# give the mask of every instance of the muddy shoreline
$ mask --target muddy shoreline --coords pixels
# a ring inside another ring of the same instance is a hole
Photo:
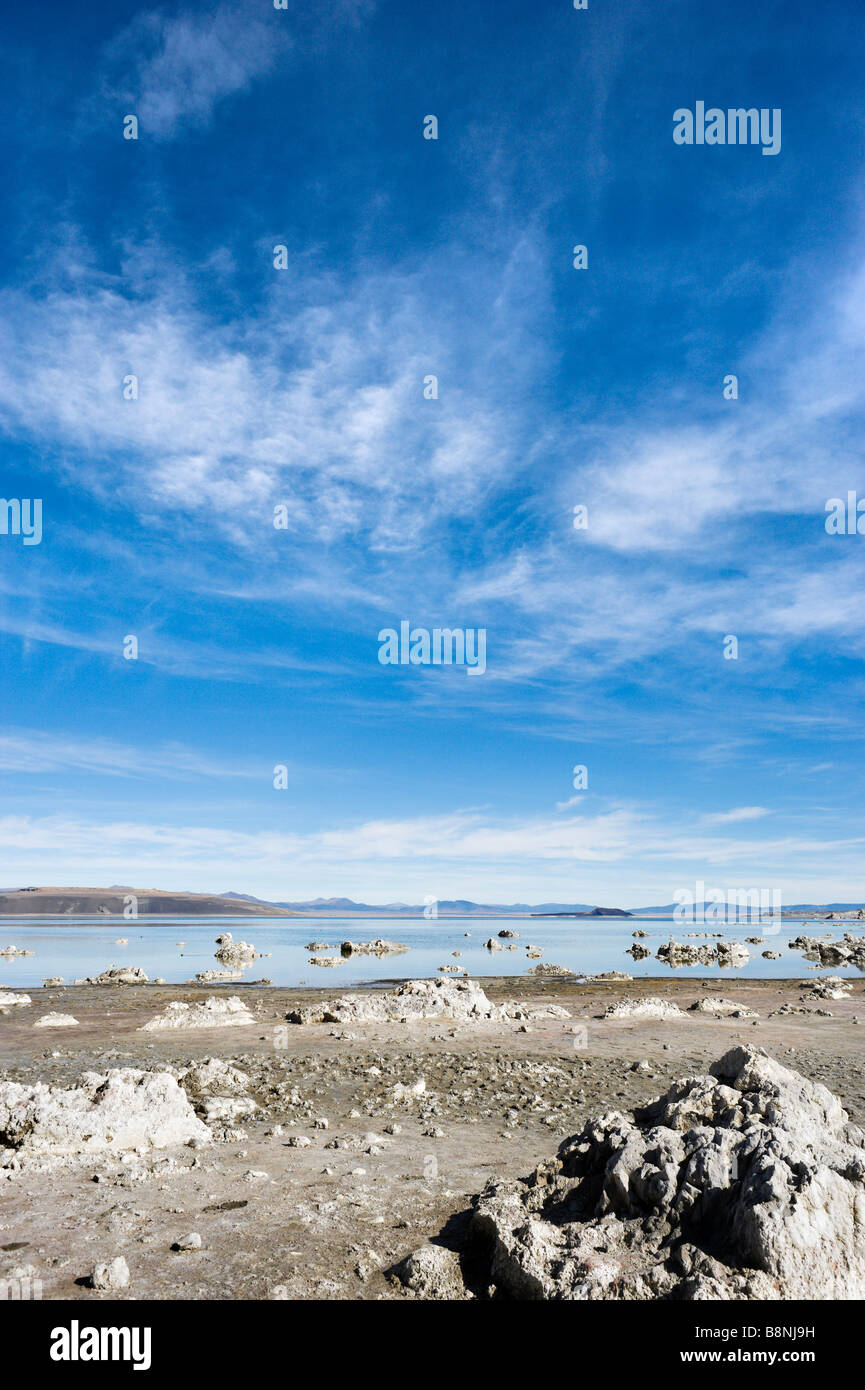
[[[410,1297],[387,1271],[428,1239],[456,1237],[472,1198],[492,1176],[519,1177],[550,1156],[589,1116],[646,1103],[677,1077],[699,1073],[736,1042],[755,1045],[836,1093],[856,1124],[865,1124],[865,1070],[862,1063],[865,979],[853,977],[848,999],[801,1003],[811,979],[664,978],[610,983],[524,977],[478,978],[491,1001],[564,1006],[570,1017],[529,1022],[425,1020],[395,1023],[285,1025],[287,1010],[344,992],[331,980],[326,987],[287,988],[237,983],[226,986],[56,987],[30,991],[33,1003],[0,1018],[0,1067],[4,1080],[70,1086],[85,1072],[124,1067],[180,1069],[212,1056],[247,1072],[257,1111],[210,1148],[155,1153],[139,1172],[111,1158],[47,1173],[24,1171],[0,1177],[0,1277],[39,1277],[44,1299],[382,1299]],[[239,995],[256,1017],[253,1025],[172,1034],[137,1031],[170,1002]],[[693,1013],[670,1021],[601,1018],[606,1007],[622,998],[660,997],[687,1009],[696,999],[720,994],[760,1017],[722,1018]],[[119,1294],[96,1293],[83,1282],[95,1263],[121,1254],[130,1266],[131,1286]],[[49,1010],[73,1014],[77,1028],[34,1030],[34,1019]],[[201,1235],[201,1249],[177,1252],[171,1248],[190,1230]],[[783,1004],[829,1011],[768,1017]],[[398,1085],[408,1098],[394,1101]]]

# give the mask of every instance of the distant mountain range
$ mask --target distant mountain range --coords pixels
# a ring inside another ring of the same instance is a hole
[[[590,914],[601,915],[609,911],[611,915],[622,915],[622,909],[600,909],[591,904],[546,903],[537,905],[523,904],[479,904],[469,900],[439,900],[436,905],[438,916],[477,916],[481,917],[524,916],[535,914]],[[378,905],[357,902],[344,897],[320,898],[310,900],[269,904],[306,915],[355,915],[420,917],[424,914],[425,904],[411,904],[396,902]],[[249,895],[225,891],[220,897],[264,906],[266,902]]]
[[[131,898],[138,916],[224,916],[229,915],[285,917],[358,917],[421,918],[427,905],[392,902],[381,905],[362,903],[341,896],[289,902],[273,902],[231,891],[215,895],[127,887],[114,884],[108,888],[54,887],[22,887],[0,891],[0,916],[123,916]],[[627,910],[582,903],[484,904],[466,900],[440,900],[436,905],[439,918],[458,917],[492,918],[499,917],[669,918],[677,905],[671,904]],[[832,903],[824,904],[796,904],[783,908],[783,916],[824,916],[828,914],[854,914],[862,908],[859,903]],[[704,904],[707,923],[715,919],[715,904]]]
[[[671,917],[678,904],[642,907],[627,910],[584,903],[498,904],[482,904],[467,900],[441,900],[436,904],[438,917],[577,916],[659,918]],[[326,898],[270,904],[249,895],[227,892],[220,897],[263,906],[275,906],[304,915],[348,915],[387,917],[420,917],[424,911],[424,904],[409,904],[398,902],[376,905],[358,902],[344,897]],[[862,907],[861,903],[830,903],[826,904],[793,904],[782,909],[782,916],[799,916],[843,911],[852,912]],[[706,916],[717,911],[715,903],[702,904]],[[726,914],[726,906],[721,904],[722,915]]]

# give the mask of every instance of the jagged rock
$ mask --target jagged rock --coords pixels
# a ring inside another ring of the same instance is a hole
[[[660,945],[656,954],[656,959],[674,968],[702,964],[708,965],[716,963],[717,957],[716,949],[710,945],[694,946],[672,940]]]
[[[88,977],[74,980],[75,985],[138,985],[148,983],[148,978],[145,972],[140,967],[111,964],[101,974],[95,977]]]
[[[42,980],[43,987],[47,988],[59,986],[64,983],[63,977],[55,977],[44,977]]]
[[[738,1018],[754,1018],[758,1016],[754,1011],[745,1006],[734,1001],[719,997],[703,997],[690,1006],[690,1010],[699,1012],[708,1013],[718,1016],[730,1016]]]
[[[566,977],[575,978],[574,972],[568,968],[563,966],[548,962],[545,962],[533,967],[525,973],[532,976]]]
[[[823,1009],[816,1009],[801,1005],[795,1005],[788,1002],[783,1004],[780,1008],[769,1013],[768,1018],[791,1016],[796,1015],[809,1015],[817,1017],[833,1017],[830,1011]]]
[[[686,1017],[681,1009],[672,1002],[653,996],[642,998],[625,998],[607,1006],[603,1016],[604,1019],[648,1019],[665,1020],[682,1019]]]
[[[730,942],[720,941],[717,947],[717,958],[719,966],[723,968],[740,968],[746,964],[750,958],[750,954],[747,948],[743,943],[734,941]]]
[[[328,943],[313,941],[306,944],[305,949],[310,952],[316,952],[337,949]]]
[[[741,1299],[861,1300],[865,1295],[865,1132],[852,1124],[831,1092],[754,1049],[737,1046],[712,1065],[708,1075],[681,1078],[659,1099],[629,1115],[613,1111],[593,1120],[559,1147],[558,1157],[521,1182],[490,1183],[477,1200],[471,1231],[474,1258],[483,1260],[489,1281],[502,1296],[520,1299],[580,1300]]]
[[[782,954],[781,952],[768,950],[761,953],[763,958],[770,960],[780,959]]]
[[[32,956],[34,953],[30,950],[16,947],[12,944],[0,950],[0,957],[9,958]]]
[[[102,1073],[86,1072],[77,1086],[66,1089],[43,1084],[27,1085],[0,1080],[0,1167],[19,1167],[34,1160],[54,1161],[84,1158],[99,1154],[138,1151],[211,1140],[209,1132],[196,1116],[184,1091],[167,1071],[145,1072],[130,1067]]]
[[[724,968],[740,968],[750,959],[748,949],[743,943],[735,941],[731,942],[718,941],[717,946],[707,945],[694,946],[672,940],[660,945],[655,958],[673,968],[697,965],[708,965],[717,964]]]
[[[340,956],[312,956],[309,961],[309,964],[318,967],[333,968],[343,963],[344,958],[341,954]]]
[[[462,1300],[468,1297],[461,1273],[459,1257],[455,1252],[441,1246],[427,1245],[415,1251],[398,1266],[395,1272],[405,1286],[421,1298],[432,1300]]]
[[[503,929],[498,932],[498,937],[503,939],[510,938],[519,938],[519,933],[515,931],[507,929]]]
[[[823,999],[840,1000],[848,998],[851,992],[851,984],[838,977],[827,977],[822,979],[815,980],[811,985],[807,993],[803,995],[803,999]]]
[[[228,998],[211,996],[201,1003],[192,1004],[176,1001],[169,1003],[163,1013],[156,1016],[137,1031],[151,1031],[206,1028],[246,1025],[256,1021],[253,1015],[236,995]]]
[[[33,1026],[37,1028],[54,1028],[78,1026],[78,1020],[71,1015],[58,1012],[50,1012],[41,1016],[34,1022]]]
[[[624,983],[633,981],[633,977],[628,973],[616,971],[608,971],[589,977],[592,981]]]
[[[252,944],[243,941],[233,942],[229,932],[216,939],[219,944],[219,948],[215,953],[215,958],[225,966],[232,968],[243,967],[258,958],[260,954]]]
[[[196,974],[193,980],[188,981],[188,983],[206,984],[216,982],[229,982],[243,979],[243,971],[239,969],[208,969]]]
[[[255,1101],[247,1097],[229,1096],[204,1096],[198,1102],[196,1108],[208,1123],[218,1122],[225,1123],[250,1116],[256,1112],[258,1107]]]
[[[249,1075],[220,1058],[206,1058],[181,1072],[178,1078],[179,1082],[188,1093],[196,1095],[242,1095],[248,1090],[251,1083]]]
[[[625,953],[631,955],[635,961],[647,958],[651,954],[649,949],[634,942],[631,948],[626,949]]]
[[[865,937],[857,938],[846,932],[841,941],[826,941],[802,935],[787,944],[792,949],[801,950],[807,959],[823,967],[834,967],[852,965],[861,970],[865,970]]]
[[[390,1022],[405,1022],[411,1019],[443,1017],[468,1020],[515,1019],[533,1017],[569,1017],[567,1011],[553,1005],[533,1009],[517,1004],[494,1005],[487,997],[482,988],[471,979],[444,979],[408,980],[392,991],[345,995],[333,1001],[302,1007],[288,1012],[286,1017],[289,1022],[301,1024],[316,1023],[350,1023],[371,1021]]]

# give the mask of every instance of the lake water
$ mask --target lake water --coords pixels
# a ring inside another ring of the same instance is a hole
[[[440,964],[459,964],[472,976],[524,974],[539,962],[526,958],[526,944],[543,948],[542,960],[582,972],[624,971],[636,977],[669,976],[671,969],[651,957],[636,963],[625,953],[638,927],[648,934],[639,941],[653,952],[673,935],[678,941],[700,943],[687,933],[712,929],[710,925],[691,927],[665,920],[489,919],[465,918],[427,919],[350,918],[280,919],[245,916],[238,918],[164,918],[127,921],[117,918],[44,919],[39,921],[3,917],[0,923],[0,949],[11,944],[34,951],[33,956],[0,959],[0,988],[37,988],[44,976],[63,976],[65,981],[99,973],[114,962],[140,966],[151,979],[162,976],[168,983],[182,983],[207,968],[217,968],[215,937],[225,930],[271,956],[256,961],[243,974],[247,981],[267,977],[279,986],[318,985],[333,991],[375,980],[437,976]],[[750,961],[738,971],[702,965],[677,969],[677,976],[806,977],[815,973],[799,951],[790,951],[786,943],[807,928],[807,934],[840,936],[851,924],[821,924],[805,918],[785,920],[779,929],[768,926],[760,945],[749,945]],[[333,968],[311,967],[306,944],[313,940],[331,943],[337,950],[343,939],[362,941],[379,937],[404,942],[411,950],[391,958],[353,957]],[[488,951],[482,943],[503,928],[519,932],[515,950]],[[724,938],[741,940],[759,933],[755,923],[725,927]],[[763,960],[762,950],[781,951],[777,961]],[[117,937],[128,937],[128,946],[116,946]],[[836,968],[816,973],[852,973]]]

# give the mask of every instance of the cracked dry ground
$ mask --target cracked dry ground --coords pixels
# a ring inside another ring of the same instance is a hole
[[[42,1279],[43,1299],[105,1299],[81,1283],[96,1263],[123,1254],[132,1274],[128,1299],[261,1299],[282,1285],[285,1297],[304,1299],[388,1299],[408,1296],[387,1270],[429,1238],[459,1239],[463,1215],[489,1178],[523,1176],[595,1113],[645,1103],[678,1076],[699,1072],[737,1040],[756,1044],[836,1092],[856,1123],[865,1124],[865,1083],[860,1040],[865,1024],[865,982],[856,978],[849,999],[828,1003],[832,1018],[800,1014],[768,1019],[781,1004],[800,1004],[803,989],[798,981],[749,981],[715,977],[578,985],[571,981],[483,980],[490,999],[565,1005],[572,1018],[531,1024],[430,1021],[396,1024],[288,1026],[278,1034],[287,1009],[321,996],[319,991],[235,985],[226,990],[173,987],[65,988],[33,992],[34,1005],[0,1019],[0,1069],[7,1080],[72,1084],[86,1070],[166,1064],[179,1068],[209,1055],[229,1061],[250,1075],[258,1112],[241,1123],[243,1135],[197,1152],[186,1148],[155,1154],[139,1179],[115,1159],[90,1160],[81,1167],[0,1177],[0,1278],[25,1265]],[[135,1031],[173,999],[197,1000],[215,993],[240,993],[259,1021],[253,1026],[160,1035]],[[599,1019],[605,1006],[626,994],[666,996],[684,1008],[701,996],[722,994],[758,1012],[759,1021],[694,1015],[670,1023]],[[81,1026],[47,1036],[31,1026],[40,1006],[74,1013]],[[191,1230],[201,1234],[202,1249],[174,1254],[170,1246]],[[424,1093],[396,1102],[393,1089],[422,1079]],[[587,1027],[586,1048],[575,1046],[574,1025]],[[294,1135],[310,1139],[306,1148],[288,1145]]]

